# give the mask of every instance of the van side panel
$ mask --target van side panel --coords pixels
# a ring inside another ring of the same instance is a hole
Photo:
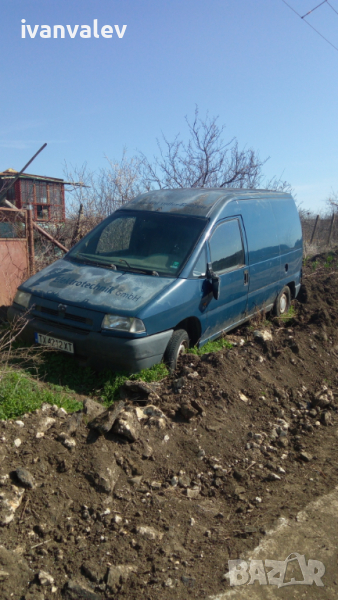
[[[274,301],[278,293],[280,276],[280,251],[276,220],[269,199],[264,198],[256,199],[242,200],[239,204],[243,219],[244,226],[247,239],[249,260],[249,284],[247,314],[249,316],[265,306],[270,308]]]
[[[281,259],[280,274],[281,286],[291,282],[295,282],[296,290],[300,282],[302,263],[303,246],[302,241],[302,232],[301,225],[297,209],[295,203],[292,198],[285,198],[281,200],[277,199],[271,199],[271,205],[277,224],[277,232],[279,240]]]

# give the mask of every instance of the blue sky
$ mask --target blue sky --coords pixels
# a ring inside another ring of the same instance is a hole
[[[0,170],[10,167],[20,169],[44,141],[49,144],[28,171],[63,178],[63,162],[79,166],[86,161],[91,169],[98,169],[105,164],[105,154],[112,159],[119,159],[125,146],[130,156],[140,150],[150,157],[156,153],[156,139],[163,132],[170,139],[186,130],[184,116],[192,116],[197,103],[201,114],[219,115],[219,123],[226,125],[225,140],[236,136],[240,146],[256,148],[262,158],[271,157],[265,166],[266,177],[281,175],[293,185],[297,199],[305,209],[319,210],[325,207],[325,200],[333,191],[338,192],[338,159],[337,79],[338,53],[280,0],[101,0],[97,3],[93,0],[2,0],[0,12],[1,87],[0,98]],[[95,18],[99,25],[128,25],[124,37],[120,40],[114,32],[112,39],[85,39],[78,37],[61,39],[21,38],[21,18],[31,25],[92,25]],[[338,48],[338,14],[326,3],[306,18]],[[315,0],[288,0],[289,4],[302,15],[320,3]],[[330,5],[338,11],[338,0],[330,0]]]

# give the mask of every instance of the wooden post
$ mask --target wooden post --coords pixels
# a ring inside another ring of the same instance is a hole
[[[335,219],[335,212],[333,212],[330,225],[329,235],[328,239],[328,243],[329,245],[331,240],[333,229],[333,227]]]
[[[311,238],[310,243],[311,244],[312,244],[314,239],[317,227],[318,222],[320,217],[321,216],[317,215],[314,227]]]
[[[27,231],[28,249],[29,271],[29,275],[32,276],[35,272],[35,263],[34,244],[33,221],[32,214],[32,210],[28,209],[26,212],[27,216]]]

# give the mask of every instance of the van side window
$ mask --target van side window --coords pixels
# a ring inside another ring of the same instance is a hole
[[[234,219],[220,224],[214,231],[209,242],[212,265],[213,271],[217,273],[236,268],[244,264],[245,260],[243,244],[240,230],[238,220]]]
[[[195,264],[192,272],[192,276],[195,277],[205,277],[206,275],[206,268],[207,260],[205,246],[204,246]]]

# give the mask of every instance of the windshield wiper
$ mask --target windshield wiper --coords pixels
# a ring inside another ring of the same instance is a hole
[[[77,256],[71,256],[71,258],[72,258],[79,261],[84,264],[92,264],[98,266],[103,266],[107,268],[111,268],[113,270],[117,270],[116,264],[103,262],[102,261],[92,260],[88,258],[80,258]]]
[[[79,261],[84,264],[92,264],[97,266],[101,266],[115,270],[119,268],[129,272],[141,273],[153,276],[159,276],[159,273],[157,271],[149,269],[145,269],[131,266],[127,260],[119,258],[115,258],[116,261],[125,263],[127,266],[127,268],[113,263],[107,263],[103,261],[92,260],[92,259],[86,257],[82,258],[78,256],[70,256],[72,258]]]
[[[114,260],[125,263],[127,266],[129,271],[132,272],[138,272],[146,274],[149,274],[153,276],[159,276],[159,274],[157,271],[153,270],[136,267],[131,266],[126,259],[114,257]]]

